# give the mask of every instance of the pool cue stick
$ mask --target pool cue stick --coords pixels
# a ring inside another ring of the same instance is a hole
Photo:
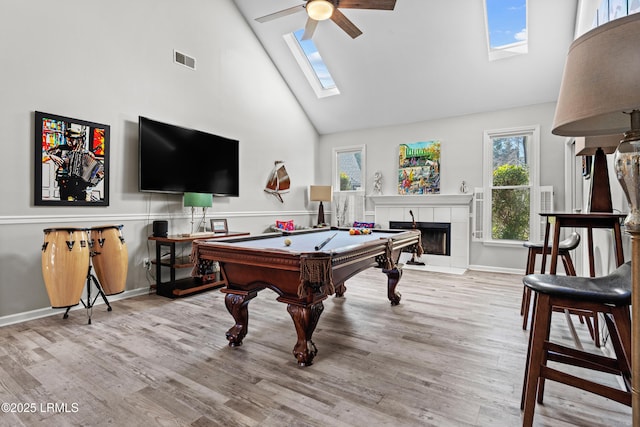
[[[335,237],[338,233],[334,233],[333,235],[329,237],[321,243],[319,245],[315,246],[315,250],[319,250],[323,248],[329,241]]]

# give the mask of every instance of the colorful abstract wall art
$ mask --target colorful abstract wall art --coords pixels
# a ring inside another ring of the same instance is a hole
[[[432,140],[432,141],[409,143],[400,145],[399,150],[398,185],[398,194],[404,195],[419,194],[440,194],[440,141]]]

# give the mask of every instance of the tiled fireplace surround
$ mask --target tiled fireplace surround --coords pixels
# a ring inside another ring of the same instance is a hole
[[[384,228],[389,228],[389,221],[412,221],[410,211],[412,211],[416,222],[438,222],[451,224],[451,252],[450,256],[424,254],[420,260],[428,265],[447,268],[466,269],[469,265],[470,233],[470,204],[472,196],[467,194],[449,195],[438,195],[416,195],[370,196],[369,199],[375,204],[375,222]]]

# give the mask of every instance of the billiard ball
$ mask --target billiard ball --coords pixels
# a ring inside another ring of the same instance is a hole
[[[290,246],[292,242],[289,238],[285,238],[287,239],[284,239],[284,245],[286,246]]]

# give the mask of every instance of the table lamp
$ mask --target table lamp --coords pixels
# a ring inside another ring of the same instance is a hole
[[[322,225],[325,224],[324,211],[323,202],[330,202],[332,199],[332,186],[310,185],[310,201],[319,201],[318,221],[318,225]]]
[[[622,134],[616,134],[614,135],[579,137],[575,138],[575,151],[576,156],[594,156],[594,160],[592,168],[590,172],[590,194],[587,212],[613,212],[608,169],[606,155],[614,153],[623,136]]]
[[[614,156],[615,172],[630,205],[630,212],[624,222],[626,230],[631,235],[632,306],[632,425],[640,425],[640,334],[637,330],[640,326],[640,129],[640,81],[637,74],[640,69],[640,14],[633,14],[607,23],[595,28],[574,41],[569,49],[557,104],[552,133],[564,136],[590,136],[609,135],[625,132]]]
[[[206,208],[212,206],[212,194],[205,193],[201,193],[185,192],[183,196],[183,205],[186,207],[191,207],[191,233],[194,233],[194,216],[196,207],[203,207],[203,215],[200,221],[196,230],[200,228],[200,224],[204,223],[204,230],[206,233]]]

